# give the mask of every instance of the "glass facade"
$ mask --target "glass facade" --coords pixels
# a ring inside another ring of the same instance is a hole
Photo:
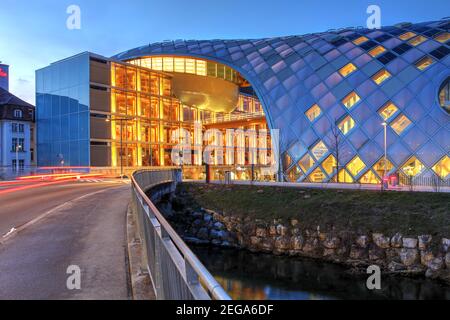
[[[175,127],[190,127],[190,121],[200,120],[205,128],[214,126],[223,131],[225,127],[221,123],[242,121],[264,115],[268,123],[250,126],[280,130],[281,177],[288,181],[367,183],[379,183],[385,171],[390,175],[411,175],[415,177],[430,177],[436,174],[448,180],[447,172],[450,150],[450,117],[447,106],[448,87],[446,80],[450,75],[450,53],[448,33],[449,21],[445,20],[406,25],[387,26],[375,31],[361,28],[350,28],[300,36],[247,40],[195,40],[154,43],[119,54],[114,59],[131,62],[135,67],[119,67],[111,91],[112,117],[127,117],[121,133],[116,122],[111,129],[112,143],[117,145],[119,134],[128,144],[112,158],[118,160],[122,154],[133,163],[152,163],[155,158],[165,166],[173,143],[169,138]],[[236,110],[227,114],[180,104],[170,91],[170,74],[191,74],[200,77],[214,77],[229,81],[241,87],[252,86],[256,96],[241,96]],[[236,139],[237,146],[254,144],[250,139]],[[337,127],[339,144],[335,146],[334,133]],[[239,175],[248,176],[248,170],[243,168]],[[385,144],[383,122],[387,123]],[[383,157],[385,148],[388,154],[386,164]],[[246,159],[251,155],[247,154],[237,158]],[[153,76],[151,70],[159,76]]]
[[[53,64],[36,72],[36,111],[37,133],[37,148],[38,152],[37,161],[39,166],[89,166],[90,162],[89,145],[90,136],[89,129],[89,53],[84,53]]]

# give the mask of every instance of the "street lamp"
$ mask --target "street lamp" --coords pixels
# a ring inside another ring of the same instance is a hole
[[[384,128],[384,173],[382,181],[382,190],[386,189],[385,188],[385,185],[384,185],[387,173],[387,122],[383,122],[382,125]]]
[[[19,143],[17,143],[16,146],[15,150],[16,152],[16,171],[18,174],[19,170],[19,150],[22,149],[22,145]]]

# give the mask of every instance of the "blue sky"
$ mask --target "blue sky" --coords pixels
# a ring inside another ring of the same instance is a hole
[[[450,2],[446,0],[346,0],[194,0],[130,0],[126,1],[106,0],[1,0],[0,5],[0,60],[10,65],[10,91],[29,102],[34,103],[34,71],[52,62],[83,51],[90,51],[107,56],[151,42],[172,39],[256,38],[283,35],[302,34],[349,26],[365,26],[368,15],[366,11],[368,5],[375,4],[381,7],[381,25],[390,25],[404,21],[416,22],[437,20],[450,15]],[[73,3],[81,8],[81,30],[66,29],[67,7]]]

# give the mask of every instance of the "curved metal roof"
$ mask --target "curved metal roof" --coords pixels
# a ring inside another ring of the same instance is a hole
[[[346,139],[345,162],[358,154],[368,167],[378,160],[383,151],[381,118],[377,112],[386,102],[391,101],[397,106],[399,114],[403,114],[412,122],[407,131],[399,135],[390,129],[388,134],[390,159],[396,167],[405,162],[411,155],[415,155],[428,167],[450,152],[450,115],[438,106],[437,94],[440,85],[450,74],[449,42],[440,42],[434,38],[449,31],[450,19],[415,24],[405,23],[376,30],[352,28],[305,35],[246,40],[182,40],[153,43],[118,54],[114,58],[124,60],[147,56],[173,55],[192,56],[213,60],[231,66],[242,74],[251,84],[263,104],[270,128],[281,128],[281,152],[287,151],[295,162],[320,140],[329,146],[330,129],[334,122],[348,115],[355,120],[355,128]],[[354,90],[362,100],[349,110],[342,103],[342,99]],[[305,115],[306,110],[317,103],[323,112],[312,124]],[[389,79],[378,85],[370,78],[383,68],[392,75]],[[424,70],[417,69],[415,63],[424,57],[430,57],[435,62]],[[346,77],[340,74],[339,69],[351,62],[357,69]],[[386,50],[374,58],[369,52],[379,45]],[[420,44],[409,42],[417,36],[423,37]],[[368,40],[355,45],[354,41],[363,36]]]

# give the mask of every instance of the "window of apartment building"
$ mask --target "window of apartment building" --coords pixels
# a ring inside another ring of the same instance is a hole
[[[17,118],[21,118],[23,117],[23,113],[22,110],[18,109],[15,109],[14,112],[14,117]]]
[[[24,160],[22,159],[19,160],[18,164],[18,168],[17,167],[17,161],[18,160],[14,159],[12,161],[12,170],[13,172],[17,172],[17,168],[18,169],[20,170],[18,171],[23,171],[24,169]]]
[[[24,131],[24,124],[18,124],[18,131],[19,133],[23,133]]]
[[[15,133],[18,131],[18,124],[16,123],[12,123],[11,126],[11,130],[14,134]]]
[[[383,69],[379,71],[373,76],[372,75],[372,80],[377,84],[379,85],[386,80],[391,77],[391,75],[387,70]]]

